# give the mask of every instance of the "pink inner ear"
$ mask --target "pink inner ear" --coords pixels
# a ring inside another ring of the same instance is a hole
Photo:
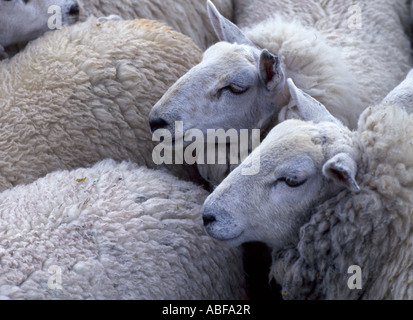
[[[348,181],[350,177],[348,173],[345,171],[339,171],[341,170],[331,168],[330,171],[338,180],[344,183],[348,184]]]
[[[271,57],[272,58],[266,59],[265,59],[264,63],[264,67],[266,74],[266,81],[269,82],[272,80],[275,75],[274,67],[275,61],[275,59]]]

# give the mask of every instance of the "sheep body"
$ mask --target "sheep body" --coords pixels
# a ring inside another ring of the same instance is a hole
[[[217,187],[204,204],[204,223],[210,235],[231,245],[237,245],[249,241],[263,241],[272,248],[273,263],[270,274],[282,287],[284,299],[413,299],[413,285],[411,278],[413,267],[412,251],[413,197],[413,139],[412,90],[413,72],[377,106],[368,108],[361,114],[357,131],[351,131],[334,118],[323,105],[295,87],[289,79],[290,90],[304,120],[288,120],[276,126],[262,143],[260,149],[255,151]],[[358,291],[348,284],[352,275],[348,269],[353,266],[359,266],[361,271]],[[261,161],[259,173],[254,176],[242,176],[242,168],[256,162],[257,158]]]
[[[189,182],[180,181],[168,173],[153,170],[130,163],[105,160],[88,169],[54,172],[31,184],[7,190],[0,195],[0,298],[5,299],[208,299],[246,299],[241,252],[224,246],[207,236],[203,230],[200,206],[208,193]],[[57,274],[58,269],[61,276],[60,288],[56,288]]]
[[[265,1],[257,0],[251,4],[238,17],[238,22],[249,39],[260,46],[264,47],[282,57],[295,82],[306,92],[327,106],[332,113],[352,128],[356,127],[359,115],[368,106],[380,103],[387,94],[404,79],[412,65],[410,42],[406,34],[409,16],[408,3],[404,0],[389,1],[381,0],[372,3],[356,0],[334,1],[283,1],[274,0]],[[300,38],[297,28],[303,28],[306,33]],[[334,99],[354,99],[343,103]],[[317,73],[317,69],[323,71]]]
[[[23,52],[11,59],[3,61],[0,65],[0,117],[2,125],[0,129],[1,144],[0,149],[0,190],[24,183],[29,183],[55,170],[89,166],[103,159],[128,160],[155,168],[152,158],[153,143],[147,118],[152,106],[175,81],[200,59],[201,52],[189,38],[159,23],[147,20],[98,22],[93,16],[87,21],[49,33],[29,44]],[[178,175],[185,176],[182,170],[177,169]]]
[[[115,14],[120,16],[124,19],[133,19],[140,18],[160,21],[180,32],[191,37],[194,41],[201,49],[205,49],[217,41],[217,39],[212,27],[209,23],[206,10],[206,4],[205,0],[125,0],[118,1],[100,0],[79,0],[80,9],[80,20],[85,20],[89,15],[94,15],[97,17]],[[227,18],[232,19],[233,11],[232,0],[216,0],[216,4]]]
[[[357,194],[352,194],[346,191],[319,205],[313,214],[310,221],[301,227],[299,244],[292,249],[274,253],[271,273],[283,286],[284,295],[289,299],[406,299],[411,300],[413,296],[413,285],[411,278],[413,268],[411,231],[413,206],[413,155],[411,145],[413,138],[413,118],[400,108],[386,105],[367,109],[360,118],[357,136],[362,157],[360,162],[357,180],[360,184],[361,192]],[[360,266],[362,273],[362,290],[349,290],[347,282],[351,276],[347,269],[352,265]]]
[[[359,181],[361,190],[360,194],[342,193],[320,205],[313,214],[310,221],[301,228],[299,244],[293,249],[282,252],[274,253],[272,273],[283,286],[288,298],[361,299],[413,299],[413,286],[411,275],[413,268],[411,250],[412,236],[411,232],[413,203],[413,175],[411,171],[413,164],[413,155],[411,144],[413,137],[413,116],[407,116],[406,112],[398,107],[384,106],[367,109],[361,116],[357,135],[361,158],[357,180]],[[352,265],[361,266],[364,290],[349,290],[347,283],[349,276],[346,270]]]

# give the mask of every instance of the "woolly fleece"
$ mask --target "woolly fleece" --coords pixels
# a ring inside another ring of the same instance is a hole
[[[19,184],[29,183],[55,170],[86,167],[104,159],[128,160],[155,168],[152,158],[153,142],[147,118],[151,108],[174,82],[200,60],[201,52],[189,38],[159,23],[145,20],[99,22],[92,17],[88,21],[48,33],[28,45],[25,50],[11,59],[2,61],[0,65],[0,141],[0,191]],[[180,168],[174,168],[179,176],[185,177],[186,173]]]
[[[402,109],[384,104],[374,108],[368,108],[360,117],[358,130],[354,134],[354,141],[358,144],[361,160],[358,164],[357,180],[361,189],[360,193],[355,194],[345,191],[315,208],[310,221],[301,228],[299,241],[295,247],[273,253],[273,263],[271,274],[283,288],[283,296],[287,299],[413,299],[413,258],[412,254],[413,190],[413,118]],[[351,275],[347,269],[352,265],[359,265],[362,270],[362,290],[350,290],[347,283]]]
[[[0,299],[239,299],[246,299],[241,250],[227,248],[205,234],[199,209],[207,195],[206,191],[188,182],[181,181],[167,173],[152,170],[125,162],[119,164],[112,160],[106,160],[89,169],[55,172],[27,186],[19,186],[0,194]],[[61,270],[61,289],[53,289],[53,282],[56,278],[56,266]]]
[[[206,49],[217,41],[213,28],[208,19],[206,7],[206,0],[122,0],[118,1],[100,0],[78,0],[80,8],[80,21],[85,20],[88,16],[93,15],[97,17],[106,16],[114,14],[126,19],[132,19],[141,18],[161,21],[162,22],[178,31],[191,37],[198,46],[202,49]],[[215,0],[214,3],[228,19],[232,19],[233,13],[233,5],[231,0]]]
[[[371,2],[356,0],[332,1],[296,1],[258,0],[250,1],[250,5],[239,12],[236,21],[244,30],[247,37],[260,47],[267,49],[281,58],[286,67],[287,77],[293,78],[298,87],[324,104],[334,116],[340,119],[351,128],[356,128],[359,116],[366,107],[380,103],[385,96],[404,79],[413,64],[411,54],[411,42],[405,31],[409,12],[407,0],[386,1],[382,0]],[[355,11],[350,10],[354,5],[360,8],[362,28],[356,28]],[[285,117],[296,117],[289,115],[282,115],[280,120],[285,120]]]

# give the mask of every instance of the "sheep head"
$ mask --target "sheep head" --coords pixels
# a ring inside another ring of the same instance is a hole
[[[25,43],[34,39],[40,36],[47,31],[51,30],[49,25],[49,20],[53,15],[59,15],[61,18],[62,25],[75,23],[78,19],[79,13],[79,8],[76,0],[34,0],[30,1],[18,0],[2,0],[0,3],[0,20],[2,24],[0,30],[0,46],[6,47],[12,45]],[[52,24],[57,22],[52,20]]]
[[[280,108],[289,102],[288,89],[285,85],[285,78],[279,58],[266,50],[259,49],[246,37],[240,29],[220,14],[212,3],[208,0],[208,10],[211,22],[220,41],[205,52],[201,63],[193,68],[168,90],[162,98],[153,108],[150,115],[151,130],[166,129],[174,133],[176,121],[182,121],[184,126],[184,133],[193,128],[200,130],[205,134],[208,129],[264,129],[273,117],[277,115]]]
[[[213,237],[226,242],[231,245],[239,245],[245,242],[262,241],[274,248],[279,248],[296,243],[300,228],[310,215],[312,208],[329,197],[340,192],[346,188],[353,192],[357,192],[359,188],[355,179],[357,172],[358,150],[353,138],[354,134],[331,115],[323,105],[296,87],[292,81],[288,80],[291,95],[297,105],[303,120],[288,120],[275,127],[256,150],[218,186],[205,203],[203,209],[204,222],[207,232]],[[251,163],[260,163],[259,174],[247,176],[242,174],[242,170]]]

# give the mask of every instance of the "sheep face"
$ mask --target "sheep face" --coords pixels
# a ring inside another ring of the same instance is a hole
[[[52,15],[61,15],[61,19],[62,25],[67,24],[72,24],[77,21],[79,13],[79,8],[76,0],[33,0],[29,1],[23,0],[0,0],[0,21],[2,21],[2,26],[0,30],[0,45],[4,47],[11,45],[23,43],[35,39],[47,31],[59,27],[55,21],[49,23],[49,19],[55,19]]]
[[[359,188],[355,180],[357,169],[358,154],[355,134],[335,120],[322,105],[298,89],[290,81],[291,93],[299,108],[303,118],[312,117],[314,121],[288,120],[275,127],[257,149],[219,185],[206,201],[203,208],[204,223],[207,231],[211,236],[235,246],[249,241],[263,241],[275,249],[294,244],[297,239],[300,227],[306,220],[314,207],[331,196],[340,192],[345,188],[357,192]],[[243,171],[252,163],[260,162],[260,170],[258,174],[249,176],[243,175]]]
[[[332,193],[339,191],[340,187],[328,181],[327,177],[322,174],[323,166],[327,161],[326,156],[329,152],[327,133],[333,129],[334,125],[323,123],[316,126],[312,123],[307,123],[295,120],[289,120],[276,127],[263,142],[260,148],[252,153],[249,158],[237,168],[222,182],[205,203],[203,210],[204,219],[206,230],[212,237],[227,242],[231,245],[239,245],[245,242],[254,241],[262,241],[273,247],[280,247],[293,242],[298,233],[299,228],[315,204],[324,199]],[[260,161],[260,172],[253,176],[243,176],[241,170],[252,161]]]
[[[261,50],[249,41],[236,26],[219,14],[211,3],[209,9],[211,20],[218,36],[222,41],[208,49],[204,54],[202,62],[193,68],[168,90],[161,100],[153,108],[150,115],[151,130],[166,129],[173,133],[176,121],[183,121],[184,133],[195,128],[206,134],[207,130],[230,129],[263,129],[285,103],[288,96],[288,90],[285,85],[285,79],[280,60],[266,50]]]

